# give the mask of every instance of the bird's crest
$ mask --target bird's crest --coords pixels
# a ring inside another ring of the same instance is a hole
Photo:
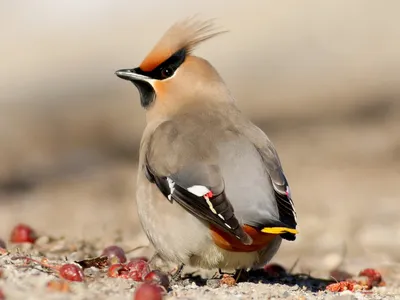
[[[146,72],[151,71],[174,54],[176,52],[182,49],[186,49],[186,54],[190,54],[198,44],[222,33],[227,32],[224,30],[220,30],[216,28],[212,20],[202,21],[192,17],[176,23],[168,29],[162,37],[143,61],[140,66],[141,70]]]

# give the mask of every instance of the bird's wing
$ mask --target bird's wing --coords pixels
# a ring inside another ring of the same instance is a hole
[[[233,207],[225,195],[225,186],[215,157],[215,148],[212,144],[196,142],[191,138],[186,129],[180,130],[173,121],[166,121],[155,130],[149,143],[145,163],[145,170],[148,180],[156,185],[169,201],[175,201],[195,216],[231,234],[237,238],[244,244],[252,244],[250,236],[244,231],[235,215]]]
[[[267,171],[271,180],[279,212],[280,221],[285,224],[288,228],[293,229],[293,231],[284,233],[282,237],[293,241],[295,238],[297,222],[297,218],[294,203],[292,199],[289,184],[284,174],[279,157],[273,144],[262,131],[254,126],[253,136],[257,134],[257,138],[254,141],[256,147],[262,158]],[[275,229],[264,228],[263,231],[272,233]]]
[[[290,187],[281,167],[268,170],[269,174],[271,178],[272,186],[273,186],[279,212],[280,221],[290,228],[292,229],[296,229],[297,223],[297,218],[295,209],[293,201],[291,197]],[[297,231],[292,231],[294,232],[289,232],[282,235],[285,239],[294,240],[296,235],[292,234]],[[270,232],[270,230],[264,227],[263,232]]]

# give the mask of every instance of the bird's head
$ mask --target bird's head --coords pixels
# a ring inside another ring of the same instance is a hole
[[[127,69],[123,69],[116,71],[116,75],[121,78],[130,81],[139,89],[141,104],[148,111],[157,111],[157,114],[169,114],[183,106],[191,102],[202,101],[230,101],[229,93],[223,81],[217,72],[208,61],[202,58],[192,55],[194,49],[198,44],[224,32],[216,30],[211,21],[204,22],[190,18],[173,25],[162,37],[138,67]]]

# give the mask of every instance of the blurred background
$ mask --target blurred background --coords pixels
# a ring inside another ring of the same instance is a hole
[[[284,244],[276,260],[291,265],[298,257],[303,268],[331,267],[342,259],[368,258],[369,262],[398,262],[400,241],[400,55],[400,2],[396,1],[231,1],[123,1],[102,0],[90,1],[0,1],[0,236],[6,239],[14,223],[25,222],[47,235],[89,239],[98,238],[108,241],[119,235],[129,246],[146,243],[137,220],[135,205],[136,168],[139,142],[145,123],[136,88],[113,75],[116,69],[136,67],[169,26],[174,22],[197,13],[206,18],[217,18],[217,23],[231,32],[199,46],[196,54],[207,58],[220,72],[230,87],[241,110],[267,133],[276,145],[291,185],[298,213],[300,233],[296,242]]]

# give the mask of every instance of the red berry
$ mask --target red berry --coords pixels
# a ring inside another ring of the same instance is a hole
[[[373,286],[377,286],[381,283],[382,279],[381,273],[376,270],[371,268],[369,268],[361,271],[360,270],[359,276],[366,276],[368,279],[368,285]]]
[[[117,246],[110,246],[106,248],[105,248],[102,253],[102,256],[106,256],[108,257],[109,265],[121,263],[125,263],[127,261],[125,253],[123,249]]]
[[[64,279],[71,281],[79,281],[79,282],[83,281],[84,277],[84,275],[82,269],[78,266],[74,264],[65,264],[60,267],[59,272],[60,276]]]
[[[11,236],[10,241],[13,243],[34,243],[37,238],[37,236],[34,230],[30,227],[24,224],[17,224],[19,225],[15,226],[11,233]]]
[[[162,288],[154,284],[148,283],[143,283],[135,291],[133,299],[136,300],[162,300],[163,296],[162,297],[163,292]]]
[[[114,264],[110,266],[107,273],[108,276],[114,278],[128,278],[128,273],[129,271],[127,267],[123,264]]]
[[[0,300],[5,300],[6,299],[4,294],[2,290],[0,288]]]
[[[4,240],[0,239],[0,248],[6,249],[6,242],[5,244]]]
[[[159,270],[154,270],[150,272],[144,277],[144,281],[147,282],[153,283],[164,287],[167,290],[170,284],[170,281],[168,275],[163,272],[162,272]]]
[[[283,276],[287,274],[285,268],[278,264],[272,263],[273,264],[268,264],[264,266],[264,270],[265,274],[269,277],[276,277]]]
[[[148,262],[141,259],[137,259],[129,262],[126,266],[128,268],[129,272],[128,277],[134,280],[135,281],[143,281],[144,277],[150,272],[150,270]]]

